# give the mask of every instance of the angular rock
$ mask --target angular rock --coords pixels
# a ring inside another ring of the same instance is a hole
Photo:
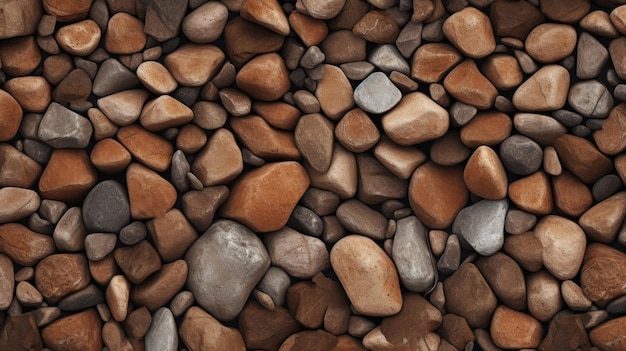
[[[39,193],[42,198],[56,200],[71,204],[81,202],[90,190],[97,182],[97,173],[92,165],[86,152],[82,149],[54,149],[47,165],[39,180]]]
[[[130,214],[132,219],[149,219],[163,215],[173,207],[177,197],[176,189],[166,180],[153,171],[137,163],[131,163],[127,169],[126,178],[130,208]]]
[[[211,137],[205,147],[198,155],[192,164],[192,171],[205,186],[211,186],[219,184],[226,184],[232,181],[240,174],[243,169],[243,161],[241,152],[235,141],[233,134],[226,129],[218,129]]]
[[[156,171],[163,172],[170,168],[171,161],[174,151],[172,145],[165,139],[160,136],[146,130],[137,124],[133,124],[119,129],[117,133],[117,139],[138,161]]]
[[[296,145],[305,160],[310,164],[312,168],[319,172],[324,173],[329,169],[332,160],[333,148],[333,126],[331,122],[321,114],[316,113],[314,114],[308,114],[300,117],[296,126],[294,137]]]
[[[88,269],[86,256],[79,254],[53,254],[40,261],[35,270],[35,285],[47,301],[54,303],[62,298],[87,286],[91,278]]]
[[[386,112],[393,108],[401,100],[402,96],[400,91],[389,79],[383,72],[375,72],[370,75],[359,84],[354,91],[354,100],[357,105],[366,112],[377,114],[381,114]]]
[[[128,126],[137,120],[140,116],[144,104],[150,95],[147,91],[139,89],[131,89],[114,93],[105,97],[98,99],[97,104],[99,109],[106,115],[109,120],[119,126]]]
[[[281,35],[285,36],[289,35],[290,29],[289,23],[278,1],[274,0],[247,0],[243,2],[241,10],[241,16],[246,19],[261,25]]]
[[[251,96],[256,99],[264,101],[271,101],[280,99],[291,87],[288,75],[288,71],[283,59],[277,53],[271,53],[258,56],[247,62],[238,72],[236,78],[237,87]]]
[[[453,224],[452,229],[455,234],[458,234],[464,246],[469,246],[474,250],[481,255],[488,256],[493,254],[501,249],[504,243],[504,225],[506,213],[508,209],[508,201],[506,199],[497,201],[487,200],[482,200],[475,204],[461,210],[456,217]]]
[[[575,84],[570,88],[568,96],[568,103],[573,109],[584,117],[589,118],[604,118],[608,116],[613,107],[613,98],[609,90],[601,83],[596,80],[591,80],[587,81],[582,81]]]
[[[416,92],[404,96],[397,105],[382,117],[382,125],[385,132],[391,139],[400,145],[407,146],[435,139],[442,136],[447,130],[449,126],[449,119],[448,112],[424,94],[420,92]]]
[[[367,13],[356,23],[352,29],[353,33],[364,38],[366,41],[378,44],[387,44],[394,43],[398,37],[400,30],[396,21],[391,13],[387,11],[374,10]]]
[[[19,223],[7,223],[0,226],[0,252],[5,254],[17,263],[23,266],[33,266],[42,259],[52,254],[55,250],[54,240],[48,235],[40,234],[33,231]]]
[[[566,134],[555,139],[554,144],[560,160],[563,165],[577,177],[584,182],[588,184],[593,183],[602,176],[610,172],[612,168],[610,160],[597,149],[592,143],[585,139],[577,136]]]
[[[109,58],[102,63],[93,81],[92,91],[97,96],[102,97],[132,88],[139,84],[139,81],[136,75],[114,58]]]
[[[281,268],[290,275],[299,279],[310,279],[316,274],[330,268],[329,253],[325,245],[320,239],[300,233],[288,227],[285,227],[277,231],[263,235],[263,240],[273,265]]]
[[[187,311],[180,325],[179,329],[180,337],[184,344],[191,350],[198,350],[206,348],[217,350],[240,350],[242,351],[246,349],[246,345],[240,333],[237,329],[227,327],[223,325],[215,318],[198,307],[194,306]]]
[[[489,18],[479,10],[471,6],[454,13],[444,21],[443,28],[443,33],[462,53],[471,58],[477,59],[485,57],[492,53],[495,49],[496,45],[493,30]]]
[[[152,274],[160,270],[161,268],[161,260],[158,254],[152,245],[144,239],[137,244],[130,246],[124,246],[117,248],[114,252],[114,257],[118,267],[122,270],[127,278],[134,284],[138,284],[144,281]]]
[[[320,104],[321,109],[326,116],[333,120],[337,120],[354,106],[354,99],[352,87],[349,81],[343,72],[339,67],[330,64],[326,64],[322,66],[322,78],[317,81],[317,85],[314,93]],[[326,62],[331,63],[327,56]]]
[[[199,231],[205,231],[213,221],[214,216],[218,208],[228,199],[230,192],[226,186],[215,186],[213,187],[206,187],[200,191],[189,191],[182,196],[182,209],[186,217],[194,226]]]
[[[444,75],[461,61],[463,57],[453,46],[443,43],[428,43],[419,47],[416,51],[413,56],[411,68],[411,78],[428,83],[440,82]]]
[[[225,54],[217,46],[210,44],[197,44],[189,43],[183,45],[165,57],[164,64],[179,84],[186,86],[194,87],[203,85],[217,73],[219,68],[225,60]]]
[[[268,161],[285,160],[298,160],[301,156],[292,134],[286,131],[276,129],[270,126],[263,118],[253,115],[250,115],[232,120],[230,125],[240,142],[256,156]]]
[[[44,344],[52,350],[68,350],[101,351],[103,346],[101,333],[102,323],[96,309],[92,308],[73,314],[59,319],[51,323],[41,331],[41,334]]]
[[[476,114],[470,121],[461,128],[460,137],[463,144],[471,148],[477,148],[482,145],[494,146],[501,143],[510,136],[513,124],[510,117],[502,112],[490,111]]]
[[[528,79],[518,87],[513,96],[512,102],[517,109],[525,111],[535,112],[557,110],[561,108],[565,105],[569,87],[570,77],[568,71],[563,67],[559,65],[545,65],[537,71]]]
[[[146,129],[153,132],[161,131],[168,128],[180,126],[189,122],[193,119],[193,113],[191,109],[169,95],[162,95],[156,99],[148,102],[144,107],[139,118],[140,124]]]
[[[508,194],[513,204],[520,209],[534,214],[543,215],[551,213],[553,208],[553,194],[548,176],[541,170],[529,176],[517,180],[509,184]]]
[[[625,150],[626,150],[626,144],[624,141],[626,138],[626,125],[622,122],[625,114],[626,114],[626,104],[622,103],[611,110],[608,116],[604,121],[601,128],[593,133],[594,140],[599,150],[608,155],[615,155]]]
[[[39,126],[38,132],[38,136],[40,140],[55,148],[85,148],[89,142],[93,131],[93,127],[87,119],[57,103],[52,102],[46,111]]]
[[[623,282],[626,276],[626,255],[619,251],[603,244],[597,243],[591,243],[586,250],[580,274],[581,287],[585,295],[593,301],[600,304],[604,304],[617,297],[625,294],[625,289]]]
[[[499,200],[504,198],[507,194],[507,178],[505,169],[494,150],[484,145],[477,148],[469,159],[464,169],[463,177],[466,185],[469,190],[476,195],[485,199],[492,200]]]
[[[533,317],[524,313],[516,311],[504,306],[500,306],[495,310],[490,330],[491,336],[495,344],[499,347],[507,349],[514,348],[536,348],[539,344],[541,340],[543,331],[540,323]]]
[[[188,264],[183,260],[178,260],[171,263],[163,265],[158,272],[157,272],[142,283],[133,287],[130,296],[132,302],[138,305],[146,306],[149,310],[154,311],[170,302],[179,291],[184,287],[188,274]]]
[[[152,350],[175,351],[178,347],[178,336],[176,322],[170,309],[166,307],[162,307],[153,314],[152,322],[148,331],[145,337],[145,348],[148,350]]]
[[[132,157],[127,149],[117,141],[111,138],[105,138],[95,144],[90,155],[90,159],[94,166],[100,171],[107,174],[118,174],[123,172],[131,161]]]
[[[5,187],[13,187],[30,188],[39,177],[42,171],[42,167],[36,162],[25,154],[21,152],[11,145],[3,142],[0,146],[0,186]]]
[[[471,263],[465,263],[452,275],[443,281],[443,288],[446,296],[445,307],[448,312],[456,314],[466,319],[470,326],[476,328],[476,327],[483,328],[489,325],[490,320],[493,313],[496,308],[497,302],[496,298],[489,286],[475,265]]]

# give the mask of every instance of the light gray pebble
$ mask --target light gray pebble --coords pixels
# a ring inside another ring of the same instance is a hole
[[[291,279],[285,271],[278,267],[272,266],[267,271],[257,286],[257,289],[269,295],[277,306],[282,306],[286,301],[287,290],[291,284]]]
[[[607,117],[614,104],[613,98],[610,92],[603,84],[596,80],[585,81],[579,82],[570,87],[568,98],[568,102],[573,109],[584,117],[591,118],[603,118]]]
[[[145,337],[145,351],[176,351],[178,348],[178,335],[176,323],[174,316],[169,308],[161,307],[152,315],[152,322],[148,331]]]
[[[85,148],[89,144],[93,131],[93,127],[88,119],[70,110],[53,101],[49,106],[44,115],[39,126],[38,133],[38,139],[46,143],[54,148]]]
[[[461,242],[464,247],[472,249],[481,255],[488,256],[493,254],[501,249],[504,243],[504,228],[505,220],[508,208],[508,200],[504,199],[495,201],[491,200],[482,200],[473,205],[466,207],[459,212],[453,223],[452,232],[458,235]]]
[[[373,49],[369,57],[369,62],[385,73],[390,73],[393,71],[397,71],[409,76],[411,71],[410,66],[394,45],[388,44],[383,44]]]
[[[374,65],[366,61],[356,61],[358,62],[353,62],[341,64],[340,67],[348,79],[353,80],[357,80],[359,81],[364,79],[374,71],[375,67]]]
[[[384,72],[375,72],[370,75],[357,86],[354,91],[354,101],[360,108],[367,112],[375,114],[381,114],[390,110],[399,103],[402,97],[402,93],[390,80]]]
[[[435,267],[435,261],[430,249],[428,241],[428,235],[425,228],[416,216],[410,216],[398,220],[392,246],[392,258],[397,267],[401,282],[408,290],[416,292],[425,292],[431,290],[435,285],[437,281],[437,275]]]
[[[189,181],[186,175],[191,171],[191,167],[184,154],[183,150],[177,150],[172,157],[171,168],[171,177],[172,183],[177,190],[181,192],[185,192],[190,188]]]
[[[121,229],[119,236],[120,241],[126,245],[133,245],[138,243],[146,237],[147,233],[147,229],[143,221],[134,221]]]

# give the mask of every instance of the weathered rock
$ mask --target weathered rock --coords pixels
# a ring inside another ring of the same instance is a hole
[[[288,227],[285,227],[277,231],[263,235],[263,240],[273,265],[281,268],[291,276],[301,279],[308,279],[320,272],[324,271],[330,267],[329,253],[325,245],[320,239],[300,233]]]
[[[127,195],[125,189],[117,182],[113,180],[107,180],[96,185],[86,196],[83,204],[82,213],[83,218],[86,228],[91,232],[108,232],[117,233],[126,225],[130,222],[130,208]]]
[[[46,111],[39,126],[38,132],[38,136],[40,140],[55,148],[85,148],[89,142],[93,131],[91,123],[84,117],[68,109],[57,103],[52,102]]]
[[[469,190],[476,195],[485,199],[492,200],[499,200],[504,198],[507,193],[507,178],[505,169],[494,150],[484,145],[477,148],[469,159],[464,169],[463,177],[466,185]]]
[[[178,346],[178,336],[176,322],[170,309],[166,307],[162,307],[153,314],[152,322],[148,331],[145,337],[145,348],[148,350],[152,350],[175,351]]]
[[[87,286],[91,278],[88,269],[86,256],[79,254],[54,254],[43,259],[37,266],[35,270],[35,285],[47,301],[54,303],[62,298]]]
[[[435,286],[437,279],[437,273],[435,269],[434,259],[430,250],[426,230],[419,220],[414,216],[410,216],[397,221],[396,231],[394,237],[392,253],[393,260],[397,268],[400,279],[404,286],[411,291],[418,292],[429,291]]]
[[[479,59],[485,57],[493,52],[496,46],[493,30],[489,18],[479,10],[470,6],[460,11],[456,12],[446,19],[443,25],[443,33],[460,51],[471,58]]]
[[[90,190],[97,182],[97,173],[91,163],[87,154],[84,149],[54,149],[47,165],[39,180],[39,193],[42,198],[56,200],[72,204],[81,202]]]
[[[215,318],[198,307],[193,306],[186,312],[179,329],[180,337],[184,344],[191,350],[198,350],[206,348],[217,350],[235,350],[242,351],[246,349],[242,336],[238,330],[224,326]]]
[[[543,330],[540,323],[533,317],[524,313],[516,311],[504,306],[500,306],[495,310],[490,330],[491,336],[495,344],[499,347],[506,348],[534,348],[538,346],[541,340]]]
[[[445,307],[448,312],[456,314],[466,319],[470,326],[482,328],[486,327],[489,323],[497,304],[496,298],[489,286],[475,265],[471,263],[465,263],[452,275],[442,282],[446,298],[445,303]]]
[[[483,200],[473,205],[464,208],[457,214],[452,227],[453,232],[458,235],[464,245],[470,247],[478,253],[485,256],[492,255],[501,249],[504,243],[504,225],[507,209],[508,211],[508,201],[505,199],[496,201],[488,200]]]
[[[568,71],[563,67],[559,65],[546,65],[537,71],[528,79],[518,87],[513,96],[512,102],[517,109],[525,111],[535,112],[557,110],[563,107],[566,101],[569,88],[570,77]]]
[[[603,304],[625,293],[625,289],[622,283],[626,274],[626,257],[623,253],[603,244],[595,243],[589,244],[583,261],[580,275],[581,287],[585,295],[595,302]]]
[[[103,348],[101,332],[102,323],[100,318],[96,309],[91,308],[84,311],[80,312],[64,317],[53,322],[42,330],[41,334],[44,344],[52,350],[58,350],[77,351],[81,350],[90,351],[99,351]]]
[[[127,169],[126,178],[130,208],[130,214],[132,219],[149,219],[163,215],[172,208],[177,198],[176,190],[170,183],[155,172],[137,163],[131,163]]]

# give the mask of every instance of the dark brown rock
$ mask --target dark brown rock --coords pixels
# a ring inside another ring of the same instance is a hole
[[[264,309],[258,302],[250,299],[239,316],[239,325],[242,336],[248,349],[262,349],[270,351],[276,351],[286,338],[299,331],[301,327],[285,308],[278,306],[273,310]]]

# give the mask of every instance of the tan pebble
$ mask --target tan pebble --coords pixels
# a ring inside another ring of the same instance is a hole
[[[79,56],[86,56],[93,52],[98,46],[101,36],[101,31],[99,26],[93,20],[89,19],[61,27],[56,33],[55,38],[60,47],[65,51],[72,55]]]
[[[450,128],[445,135],[435,140],[432,144],[430,150],[430,156],[432,161],[443,166],[451,166],[456,165],[467,160],[472,153],[472,150],[463,144],[461,140],[459,130]]]
[[[523,81],[523,73],[519,64],[516,58],[512,56],[504,54],[494,54],[487,57],[481,66],[481,70],[484,74],[491,82],[495,86],[500,90],[510,90],[520,85]]]
[[[533,232],[525,232],[525,233],[508,236],[505,240],[504,251],[517,261],[523,268],[534,273],[543,267],[543,247],[539,239],[535,236]]]
[[[147,91],[140,89],[132,89],[115,93],[99,99],[97,101],[98,107],[102,113],[104,113],[109,120],[119,126],[126,126],[131,124],[139,118],[144,104],[150,95]]]
[[[463,175],[466,186],[471,192],[480,197],[491,200],[498,200],[504,198],[507,194],[507,176],[504,167],[495,151],[488,146],[483,145],[477,148],[467,162]]]
[[[530,274],[527,278],[527,296],[528,309],[531,315],[541,322],[546,322],[552,318],[556,313],[562,309],[563,305],[560,289],[560,282],[545,270]]]
[[[97,173],[90,161],[86,151],[82,149],[54,149],[46,167],[43,172],[39,182],[39,192],[42,198],[57,200],[68,203],[77,203],[82,201],[89,191],[97,183]]]
[[[233,131],[243,145],[247,148],[255,155],[267,161],[276,160],[299,160],[301,156],[300,152],[296,146],[294,135],[291,133],[273,128],[259,116],[249,115],[249,116],[233,119],[230,123]]]
[[[292,11],[289,16],[289,23],[294,31],[300,38],[304,44],[308,47],[320,44],[325,39],[328,34],[328,28],[326,22],[322,20],[312,18],[297,11]]]
[[[137,160],[147,166],[157,171],[162,172],[166,171],[170,166],[173,153],[173,147],[169,142],[160,136],[148,131],[136,124],[133,124],[128,126],[120,128],[117,134],[117,139],[133,156]]]
[[[172,208],[176,201],[177,195],[175,188],[168,181],[164,179],[155,172],[137,163],[131,163],[128,167],[126,173],[126,179],[128,190],[130,203],[131,215],[132,219],[149,219],[163,215]]]
[[[330,166],[332,159],[334,142],[333,129],[333,124],[325,117],[321,114],[318,113],[314,114],[308,114],[299,118],[294,134],[295,143],[298,149],[304,158],[312,168],[319,172],[323,173],[327,171]]]
[[[35,39],[33,36],[25,36],[16,38],[5,40],[0,48],[0,60],[2,64],[2,69],[4,73],[17,77],[27,75],[34,71],[39,65],[42,59],[42,56]]]
[[[577,37],[576,30],[571,26],[566,24],[548,23],[537,25],[528,35],[525,42],[525,48],[527,53],[534,59],[542,63],[551,63],[556,62],[570,55],[575,49],[577,41]]]
[[[603,305],[616,297],[624,295],[626,289],[623,284],[624,279],[626,279],[626,255],[622,252],[603,244],[597,243],[591,243],[588,247],[586,252],[580,274],[580,282],[582,290],[587,297],[598,304]]]
[[[509,349],[536,348],[539,344],[542,338],[543,329],[540,322],[531,316],[527,314],[513,310],[505,306],[499,306],[494,313],[490,330],[491,336],[494,343],[499,347]]]
[[[0,116],[0,138],[2,142],[11,140],[17,133],[21,124],[23,115],[23,110],[18,101],[8,92],[0,89],[0,108],[3,112]]]
[[[246,348],[242,337],[239,330],[222,325],[219,321],[199,307],[193,305],[185,314],[179,327],[180,338],[190,350],[206,348],[218,350],[245,350]]]
[[[137,18],[125,12],[118,12],[112,16],[109,20],[104,40],[104,48],[109,52],[115,54],[131,54],[139,52],[144,49],[147,40],[147,36],[144,31],[144,24]]]
[[[41,334],[44,344],[52,350],[63,350],[69,343],[78,350],[91,351],[100,351],[103,347],[101,332],[102,322],[95,308],[91,308],[86,310],[60,318],[50,324],[41,331]]]
[[[119,128],[119,127],[108,119],[99,109],[95,108],[90,108],[87,112],[88,117],[90,121],[93,126],[94,134],[94,139],[97,141],[106,138],[115,136]]]
[[[228,129],[217,129],[209,139],[206,145],[200,152],[192,164],[192,171],[205,186],[209,186],[229,183],[241,174],[243,167],[243,160],[241,152],[236,142],[233,134]]]
[[[543,115],[530,113],[516,113],[513,119],[514,125],[518,132],[527,136],[541,145],[552,145],[555,139],[567,132],[567,128],[561,124],[555,119],[551,117]]]
[[[359,235],[350,235],[338,241],[332,248],[330,257],[332,266],[347,294],[353,306],[358,313],[370,316],[386,316],[398,313],[402,306],[402,298],[398,274],[392,261],[373,240]]]
[[[626,339],[623,332],[626,327],[626,317],[618,317],[618,318],[610,320],[601,324],[593,329],[589,333],[589,338],[593,344],[601,350],[609,350],[613,348],[617,350],[623,345]]]
[[[17,284],[15,292],[16,297],[19,302],[24,306],[31,307],[40,305],[43,301],[43,297],[39,291],[31,284],[25,281],[22,281]]]
[[[551,215],[543,218],[539,221],[535,227],[534,234],[542,244],[543,248],[543,263],[547,270],[555,277],[561,280],[565,280],[574,278],[578,272],[581,266],[586,247],[586,238],[585,234],[579,225],[572,221],[560,216]]]
[[[57,85],[52,94],[53,100],[61,104],[80,105],[86,102],[92,90],[92,81],[89,75],[83,69],[77,68],[68,73],[68,75]]]
[[[554,176],[559,176],[562,172],[562,168],[556,150],[553,146],[549,146],[544,149],[543,166],[544,171],[548,174]]]
[[[388,170],[401,179],[408,179],[417,167],[426,161],[427,157],[421,150],[411,146],[402,146],[398,145],[385,136],[382,136],[380,140],[374,148],[374,155]]]
[[[225,186],[215,186],[204,188],[198,191],[189,191],[182,196],[182,209],[185,215],[198,231],[202,232],[206,230],[213,221],[214,215],[223,202],[225,202],[229,195],[229,189]]]
[[[448,239],[449,235],[448,233],[442,230],[429,230],[429,242],[431,249],[433,253],[436,257],[440,257],[444,253]]]
[[[609,38],[615,38],[620,34],[615,27],[610,19],[610,15],[606,12],[601,10],[592,11],[582,18],[579,24],[581,28],[593,34],[604,37]]]
[[[55,303],[65,296],[82,289],[86,287],[91,279],[88,268],[86,256],[79,254],[53,254],[40,261],[35,270],[35,285],[37,289],[44,297],[48,302]]]
[[[51,88],[48,82],[43,77],[37,76],[28,76],[26,77],[19,77],[8,80],[5,84],[4,87],[21,106],[24,111],[29,112],[43,113],[47,108],[51,101]],[[10,114],[13,113],[10,106],[6,106]]]
[[[99,284],[103,285],[107,285],[114,275],[118,274],[119,269],[114,259],[113,254],[108,254],[102,259],[98,261],[89,261],[89,267],[90,273],[93,279]]]
[[[326,64],[322,66],[323,74],[321,79],[317,83],[315,94],[320,104],[321,109],[326,116],[332,120],[336,120],[340,118],[354,106],[353,90],[348,79],[340,68],[333,65]]]
[[[228,18],[228,9],[223,3],[211,1],[204,4],[197,8],[183,19],[182,26],[182,31],[189,40],[198,43],[210,43],[217,39],[222,34]]]
[[[237,86],[243,91],[247,93],[254,98],[264,101],[271,101],[280,99],[283,95],[289,91],[291,84],[288,75],[288,71],[282,58],[277,53],[271,53],[258,56],[254,58],[241,68],[237,74],[236,79]]]
[[[335,135],[340,143],[350,151],[357,153],[366,151],[373,147],[380,139],[380,133],[368,115],[362,110],[357,108],[352,110],[345,114],[335,127]]]
[[[365,60],[367,56],[366,47],[366,40],[356,35],[350,30],[339,30],[333,32],[331,31],[325,39],[319,45],[321,50],[326,56],[325,62],[329,64],[336,65],[351,62],[357,62]]]
[[[205,131],[201,129],[201,128],[194,124],[187,124],[180,129],[178,134],[176,138],[176,148],[181,150],[187,154],[191,154],[195,153],[201,149],[206,143],[208,138]]]
[[[563,107],[566,101],[569,88],[570,76],[567,70],[563,67],[559,65],[545,65],[537,71],[528,79],[518,87],[513,96],[512,101],[515,107],[520,110],[534,112],[557,110]]]
[[[571,280],[567,280],[562,282],[561,287],[561,291],[564,301],[569,308],[575,311],[586,311],[590,309],[592,305],[592,301],[585,296],[580,286]]]
[[[443,25],[443,33],[460,51],[471,58],[479,59],[487,56],[495,50],[496,44],[492,26],[488,16],[479,10],[473,7],[469,6],[460,11],[456,12],[446,19]]]
[[[481,257],[477,259],[475,264],[498,298],[507,306],[513,309],[521,311],[526,310],[526,286],[523,272],[519,265],[512,258],[501,252],[498,252],[493,255],[486,257]]]
[[[154,311],[168,303],[184,286],[187,279],[188,269],[187,263],[181,259],[162,266],[159,271],[142,283],[133,287],[131,294],[131,300],[137,305],[147,306],[149,310]]]
[[[265,27],[281,35],[286,36],[290,34],[290,26],[281,6],[276,0],[244,0],[242,6],[240,13],[242,17]]]
[[[449,126],[449,119],[448,112],[424,94],[420,92],[416,92],[404,96],[400,102],[390,111],[385,114],[382,118],[382,125],[385,132],[391,139],[400,145],[412,145],[435,139],[444,135]]]
[[[388,11],[374,10],[365,14],[355,25],[352,29],[353,33],[364,38],[366,41],[378,44],[391,44],[395,42],[400,32],[400,29],[392,14]]]
[[[474,61],[468,59],[456,66],[446,77],[443,84],[446,90],[451,96],[460,101],[469,105],[475,106],[479,109],[487,109],[492,107],[498,94],[496,87],[479,71]]]
[[[412,60],[411,78],[428,83],[440,82],[447,73],[457,64],[462,61],[462,55],[451,45],[443,43],[426,43],[418,48],[414,54]]]
[[[177,83],[165,66],[156,61],[146,61],[139,65],[136,71],[137,76],[140,82],[149,90],[153,93],[161,95],[173,92],[177,87]]]
[[[125,147],[115,140],[110,138],[107,138],[100,141],[95,144],[90,155],[90,159],[93,165],[100,171],[109,174],[117,174],[123,172],[130,163],[132,158],[131,155]]]
[[[13,299],[14,293],[15,283],[20,280],[14,278],[17,276],[14,272],[13,262],[12,262],[11,258],[3,254],[0,254],[0,283],[5,289],[0,290],[0,309],[5,310],[9,308]]]
[[[2,187],[0,190],[0,203],[4,204],[0,209],[0,223],[5,223],[17,221],[33,214],[40,207],[41,200],[38,194],[34,190],[15,187]]]
[[[47,257],[55,251],[54,241],[51,236],[37,233],[33,231],[21,224],[17,223],[7,223],[0,226],[0,251],[17,263],[23,266],[33,266],[43,258]]]
[[[551,213],[553,208],[553,202],[552,191],[549,178],[543,171],[537,171],[531,175],[517,180],[509,184],[508,194],[512,202],[520,209],[528,212],[540,215],[545,215]]]
[[[554,145],[563,166],[570,171],[577,177],[584,182],[588,184],[592,183],[604,175],[610,173],[612,167],[610,159],[604,155],[589,141],[583,138],[568,134],[566,134],[559,137],[554,140]]]
[[[189,43],[183,45],[165,57],[164,64],[177,82],[182,85],[187,86],[202,86],[218,72],[219,68],[225,60],[225,55],[220,48],[211,44],[193,44]]]
[[[561,174],[552,178],[552,183],[554,203],[558,211],[570,216],[579,216],[588,209],[590,208],[593,203],[593,198],[590,190],[586,185],[568,171],[563,171]]]
[[[3,187],[10,186],[22,188],[30,188],[38,179],[42,171],[43,167],[26,155],[7,143],[2,143],[0,146],[0,186]]]
[[[296,5],[297,9],[299,4],[301,9],[305,10],[307,14],[314,18],[319,19],[327,20],[337,16],[344,6],[347,0],[327,0],[323,1],[307,0],[299,0]]]
[[[225,110],[232,115],[236,117],[246,116],[250,114],[252,101],[249,96],[245,93],[235,88],[225,88],[219,91],[219,98],[222,105]]]
[[[602,124],[602,128],[593,133],[593,138],[599,150],[608,155],[615,155],[620,153],[626,149],[626,125],[622,122],[626,116],[626,103],[620,103],[611,110],[608,117],[607,117]]]
[[[179,126],[190,122],[193,118],[193,113],[191,109],[179,101],[168,95],[162,95],[154,100],[147,102],[144,107],[139,118],[140,124],[146,129],[153,132],[161,131],[165,129]]]
[[[130,283],[126,277],[122,275],[115,275],[110,280],[107,286],[105,294],[106,300],[113,319],[119,322],[123,322],[126,318],[128,313],[130,290],[131,286]]]
[[[579,223],[587,235],[591,240],[607,244],[614,241],[622,227],[622,223],[626,214],[626,192],[622,191],[611,196],[595,205],[585,212],[579,219]]]
[[[254,231],[261,232],[275,231],[285,225],[295,206],[309,186],[309,178],[304,168],[298,163],[291,161],[266,164],[247,173],[231,188],[230,197],[220,209],[221,214],[225,217],[237,220],[244,224]],[[286,179],[291,180],[286,183]]]
[[[621,36],[612,40],[609,45],[609,51],[612,63],[619,78],[622,79],[626,79],[626,38],[623,36]]]
[[[338,143],[334,143],[333,154],[330,166],[326,172],[318,172],[309,165],[305,164],[307,172],[311,181],[311,185],[317,188],[330,191],[336,194],[343,199],[351,198],[356,194],[358,182],[358,176],[356,160],[354,154],[348,151]]]
[[[126,336],[120,324],[112,321],[110,321],[105,323],[102,329],[102,339],[105,346],[110,350],[129,351],[133,351],[133,347],[131,343]]]

